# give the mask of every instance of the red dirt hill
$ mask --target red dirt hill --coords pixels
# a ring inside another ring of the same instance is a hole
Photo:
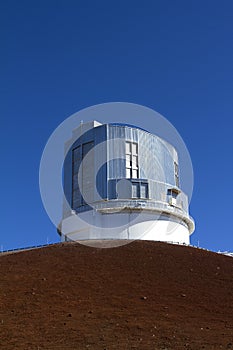
[[[142,241],[136,241],[124,246],[108,249],[92,248],[76,243],[64,243],[43,248],[0,256],[0,349],[5,350],[50,350],[103,349],[101,350],[124,349],[172,350],[187,349],[191,350],[233,349],[233,258],[190,247],[173,245],[165,243]]]

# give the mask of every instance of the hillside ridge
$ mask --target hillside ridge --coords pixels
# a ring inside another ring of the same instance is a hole
[[[229,256],[191,247],[158,242],[142,241],[134,241],[121,247],[105,249],[89,247],[78,243],[62,243],[36,249],[21,251],[16,254],[2,254],[0,260],[1,285],[0,292],[0,348],[5,350],[22,349],[61,349],[150,349],[161,350],[188,349],[192,350],[233,349],[233,259]]]

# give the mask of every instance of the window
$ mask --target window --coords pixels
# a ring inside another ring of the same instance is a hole
[[[130,168],[126,168],[126,178],[131,178],[131,169]]]
[[[132,198],[136,198],[147,199],[148,197],[148,183],[142,183],[139,181],[137,182],[132,182]]]
[[[133,142],[126,141],[126,178],[139,178],[138,155],[138,144]]]
[[[168,201],[171,206],[177,206],[177,196],[178,196],[180,192],[181,191],[176,188],[172,188],[167,190],[168,197]]]
[[[179,171],[177,162],[174,162],[174,168],[175,180],[175,184],[178,188],[179,186]]]
[[[148,184],[146,183],[141,183],[141,193],[140,197],[143,198],[148,198]]]
[[[178,197],[176,196],[180,193],[175,189],[168,189],[167,194],[175,199]]]
[[[138,183],[132,183],[132,198],[139,198],[140,196],[140,184]]]

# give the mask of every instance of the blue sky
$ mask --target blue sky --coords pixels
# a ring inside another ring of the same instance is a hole
[[[233,214],[233,163],[232,159],[233,141],[232,133],[233,99],[233,4],[232,0],[214,1],[116,1],[37,1],[13,1],[0,3],[0,42],[1,48],[0,67],[1,169],[1,218],[0,245],[7,249],[58,241],[58,236],[43,207],[40,197],[38,179],[40,158],[46,142],[53,130],[66,118],[81,109],[96,104],[115,101],[129,102],[144,105],[157,111],[167,118],[179,132],[188,147],[193,162],[194,174],[194,190],[190,211],[197,223],[191,242],[212,250],[233,250],[233,229],[230,221]]]

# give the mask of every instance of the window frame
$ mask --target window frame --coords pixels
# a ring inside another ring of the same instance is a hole
[[[179,169],[178,162],[174,161],[174,174],[175,184],[178,188],[180,184],[179,175]]]
[[[138,143],[133,141],[127,140],[125,142],[125,162],[126,168],[125,175],[126,173],[126,178],[133,179],[139,179],[139,169],[138,150]]]
[[[135,180],[131,182],[132,187],[131,194],[131,198],[134,199],[140,199],[144,200],[149,199],[149,193],[148,182],[142,181],[135,181]],[[137,186],[137,196],[133,196],[134,192],[133,187],[136,186]],[[142,197],[142,189],[143,185],[145,188],[145,196]]]

